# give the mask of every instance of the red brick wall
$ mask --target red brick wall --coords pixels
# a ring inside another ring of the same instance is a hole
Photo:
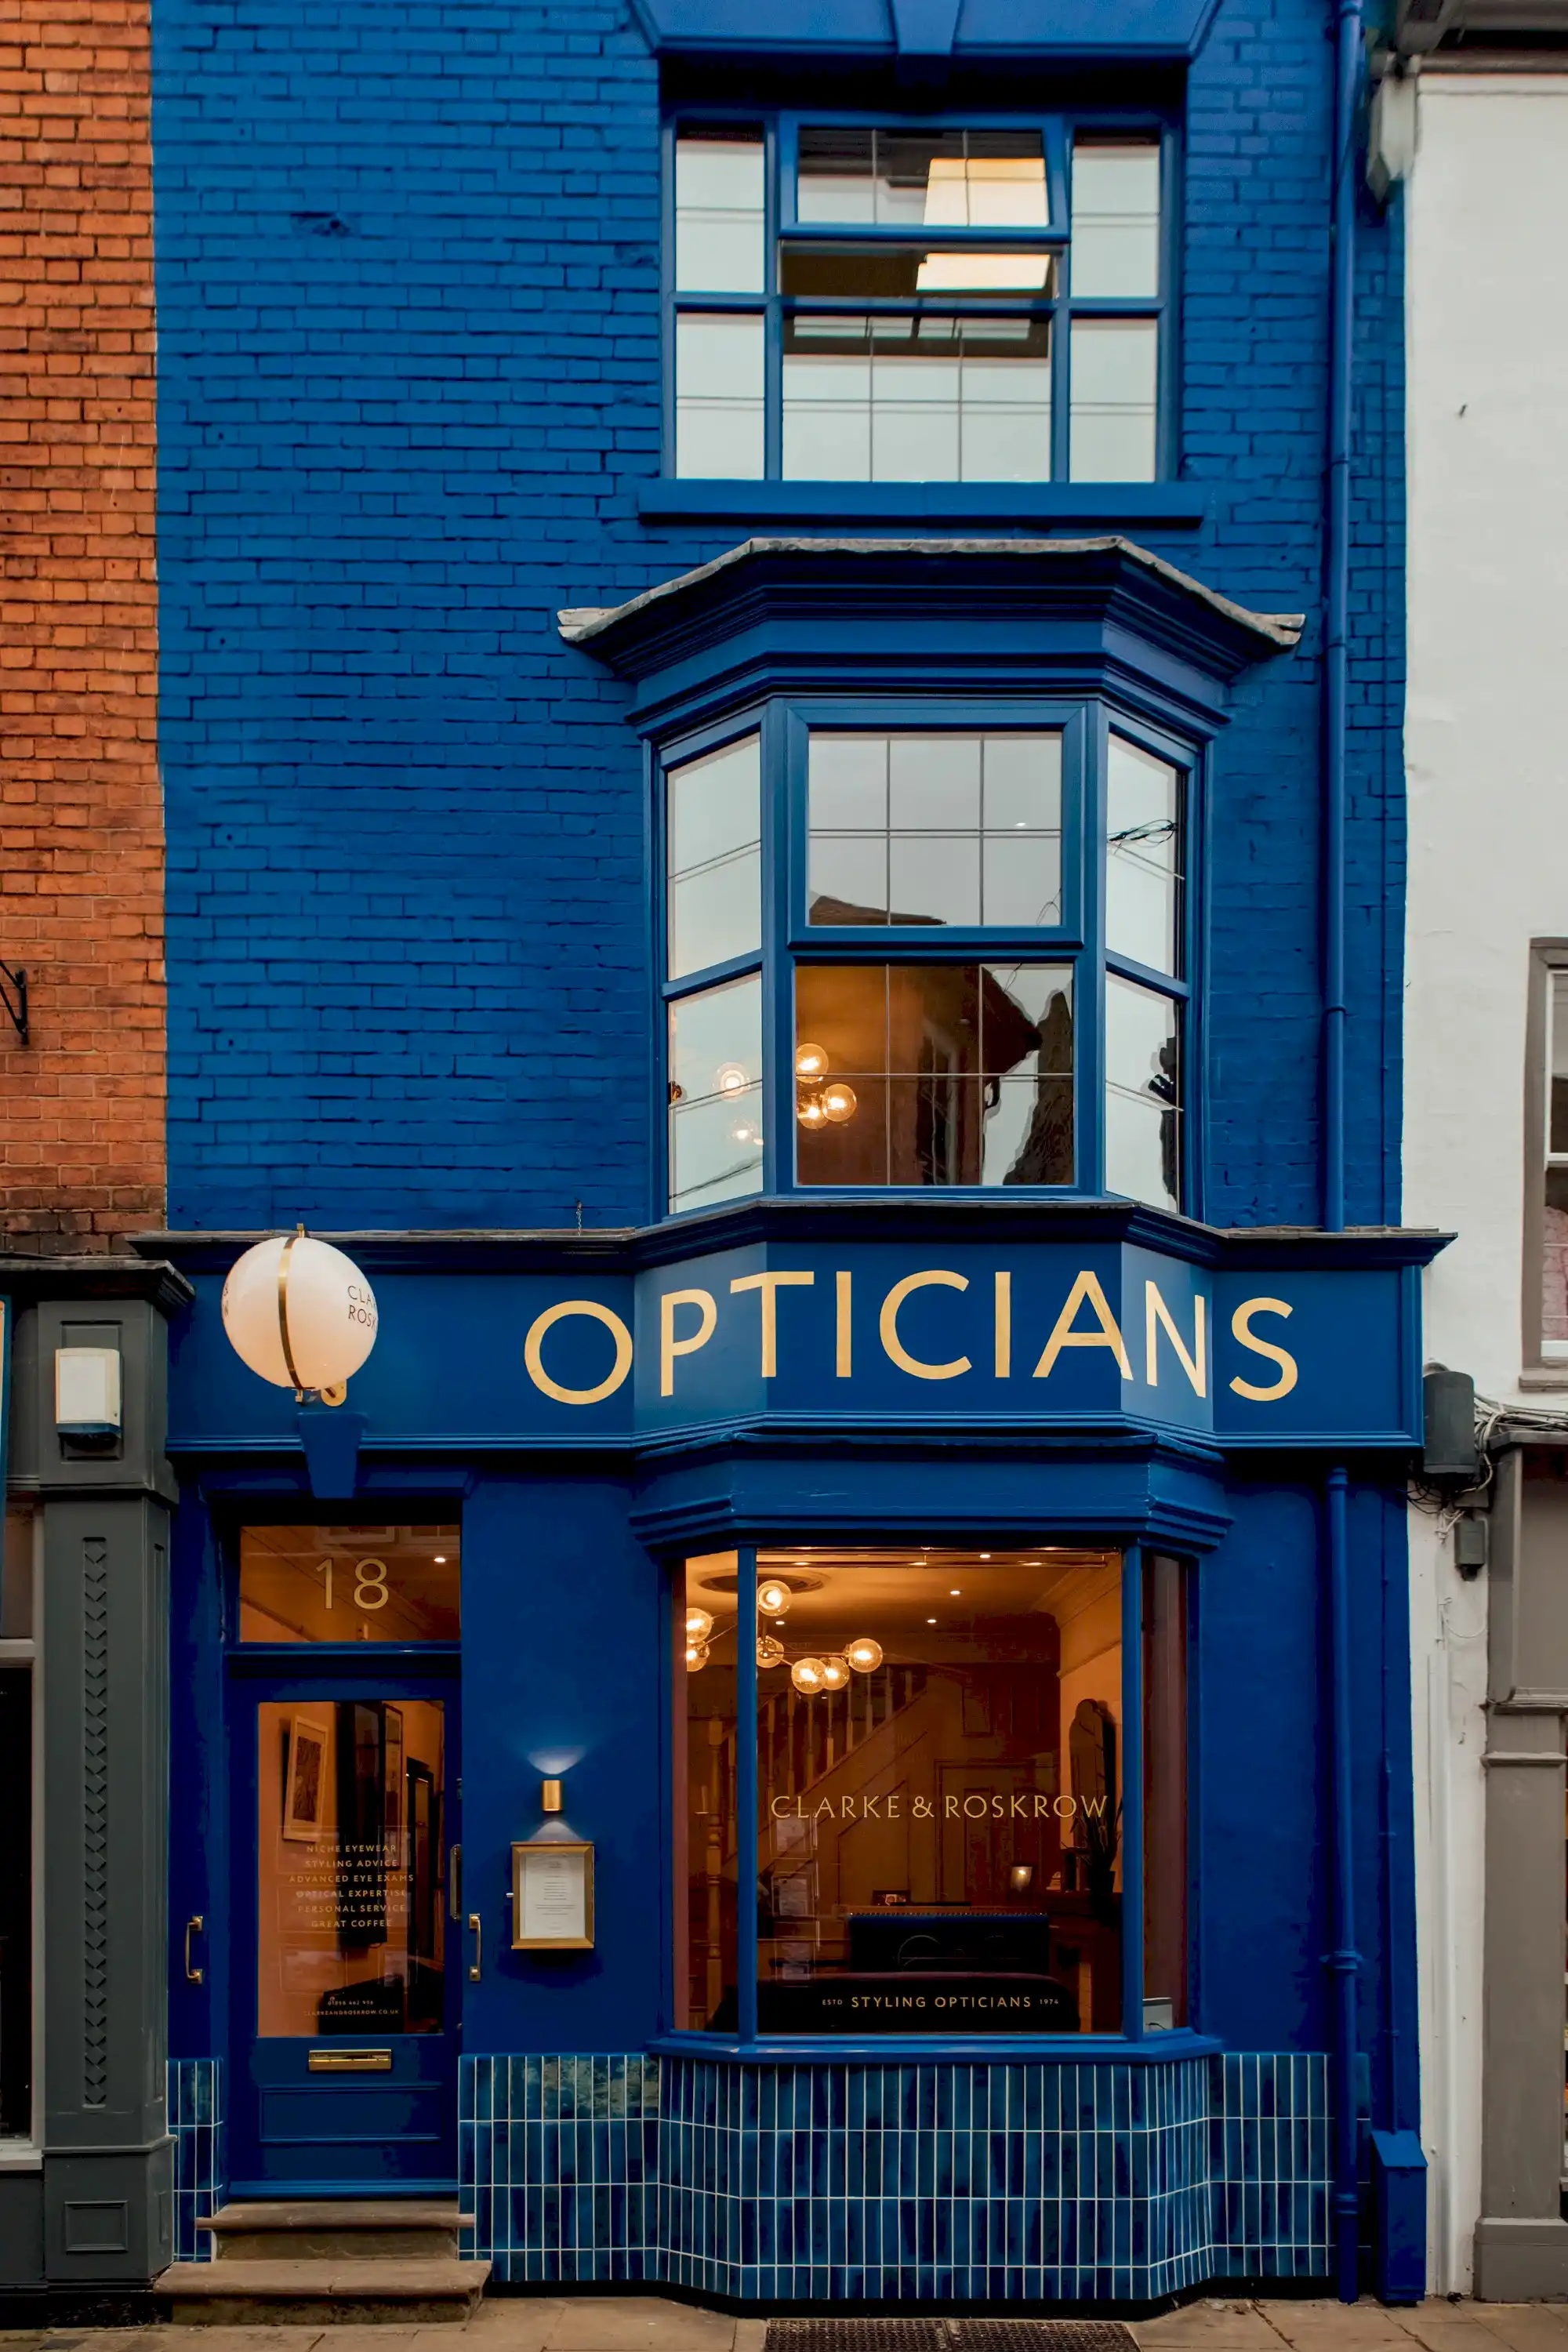
[[[163,847],[156,747],[155,425],[147,6],[116,0],[12,0],[0,26],[0,961],[26,969],[31,992],[31,1047],[0,1017],[0,1238],[10,1246],[46,1252],[112,1250],[119,1235],[163,1218]]]

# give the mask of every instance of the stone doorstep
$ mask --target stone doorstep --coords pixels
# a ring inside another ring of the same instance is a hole
[[[154,2281],[154,2292],[168,2299],[174,2324],[232,2326],[271,2323],[325,2326],[348,2323],[419,2325],[466,2322],[478,2303],[491,2272],[489,2263],[442,2258],[353,2260],[330,2259],[228,2260],[214,2263],[177,2263]]]
[[[195,2226],[211,2234],[216,2262],[299,2259],[316,2261],[442,2259],[457,2256],[459,2230],[467,2221],[456,2201],[377,2200],[275,2200],[232,2201]]]

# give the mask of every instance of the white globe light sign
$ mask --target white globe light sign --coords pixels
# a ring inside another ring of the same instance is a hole
[[[342,1252],[301,1230],[291,1235],[270,1238],[247,1250],[230,1269],[222,1296],[222,1314],[226,1335],[246,1366],[269,1383],[340,1401],[344,1383],[365,1361],[376,1339],[377,1310],[371,1286],[355,1264]]]

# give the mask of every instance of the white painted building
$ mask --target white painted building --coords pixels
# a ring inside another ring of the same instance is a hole
[[[1432,2286],[1498,2296],[1568,2295],[1568,2223],[1562,2221],[1565,1721],[1568,1706],[1568,1318],[1562,1244],[1568,1211],[1568,50],[1483,47],[1473,11],[1467,33],[1424,61],[1418,80],[1420,153],[1407,187],[1409,501],[1408,887],[1404,1220],[1457,1234],[1426,1276],[1427,1359],[1472,1374],[1479,1397],[1513,1409],[1491,1487],[1489,1566],[1470,1581],[1458,1573],[1447,1522],[1413,1510],[1411,1552],[1425,2138],[1430,2166]],[[1544,30],[1551,11],[1515,17]],[[1558,1135],[1545,1131],[1555,1090]]]

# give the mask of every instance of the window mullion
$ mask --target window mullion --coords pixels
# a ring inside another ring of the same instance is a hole
[[[1123,1554],[1121,1593],[1121,1843],[1122,2031],[1130,2040],[1142,2040],[1144,2032],[1143,1877],[1143,1662],[1142,1648],[1144,1554],[1135,1544]]]
[[[757,1571],[755,1548],[742,1545],[737,1551],[736,1799],[737,1814],[737,2000],[739,2037],[742,2046],[754,2044],[757,2037],[758,1948],[758,1804],[756,1609]]]

